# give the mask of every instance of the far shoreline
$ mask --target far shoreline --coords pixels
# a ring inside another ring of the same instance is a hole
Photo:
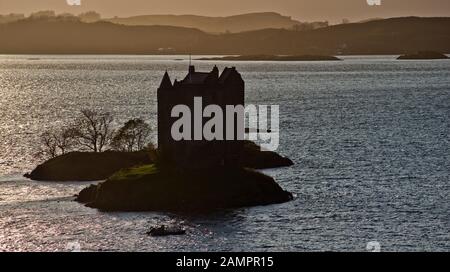
[[[204,58],[196,59],[200,61],[204,60],[209,61],[281,61],[285,62],[298,61],[340,61],[341,59],[334,56],[328,55],[240,55],[238,56],[226,56],[222,57]]]
[[[16,53],[18,54],[12,53],[0,53],[0,59],[3,57],[14,56],[18,56],[22,57],[31,56],[41,57],[50,56],[58,57],[67,56],[73,56],[80,57],[84,56],[89,57],[93,57],[97,56],[102,57],[168,57],[164,60],[173,61],[189,61],[189,54],[112,54],[90,53]],[[338,54],[333,56],[340,59],[341,61],[345,61],[349,58],[355,58],[359,57],[362,58],[367,57],[372,59],[373,58],[385,57],[390,59],[395,60],[403,54]],[[209,57],[213,58],[234,57],[241,56],[239,55],[229,55],[207,54],[191,54],[192,61],[197,61],[201,62],[208,61],[213,61],[215,60],[198,59],[198,57]],[[443,54],[450,58],[450,53],[445,53]],[[217,60],[223,62],[232,60]],[[440,60],[438,59],[429,59],[432,60]]]

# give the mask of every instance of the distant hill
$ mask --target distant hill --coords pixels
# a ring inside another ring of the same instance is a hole
[[[292,20],[291,17],[283,16],[277,13],[271,12],[265,12],[263,13],[253,13],[224,17],[212,17],[192,15],[150,15],[136,16],[125,18],[120,18],[104,19],[107,21],[118,24],[129,25],[162,25],[195,28],[210,33],[224,33],[229,32],[233,33],[247,31],[270,28],[279,29],[290,29],[297,25],[302,24],[298,21]]]
[[[400,54],[427,50],[450,53],[450,18],[428,18],[407,17],[372,21],[364,23],[343,24],[314,30],[298,31],[278,29],[268,29],[230,34],[209,34],[193,28],[185,28],[169,26],[126,26],[105,22],[87,23],[71,20],[28,19],[0,25],[0,54],[16,53],[75,54],[190,54],[256,55],[260,54],[273,55],[308,55],[365,54]]]
[[[385,18],[369,18],[367,19],[362,20],[355,22],[358,23],[365,23],[373,21],[382,20]]]

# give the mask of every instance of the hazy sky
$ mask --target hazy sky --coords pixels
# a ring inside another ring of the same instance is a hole
[[[381,0],[381,6],[369,6],[365,0],[81,0],[81,6],[77,7],[68,5],[66,0],[0,0],[0,14],[15,12],[28,14],[33,11],[51,9],[60,12],[69,12],[77,14],[84,11],[93,10],[100,12],[104,17],[140,15],[145,14],[191,14],[217,16],[223,16],[243,13],[265,11],[275,11],[290,16],[300,21],[327,20],[334,22],[338,22],[345,18],[352,20],[381,17],[407,16],[411,15],[420,16],[450,16],[450,0]]]

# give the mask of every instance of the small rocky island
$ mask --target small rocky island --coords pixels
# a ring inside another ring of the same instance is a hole
[[[106,181],[97,185],[93,185],[82,190],[77,197],[77,201],[85,204],[89,207],[96,208],[103,211],[159,211],[182,212],[199,212],[230,208],[234,208],[281,203],[292,200],[292,194],[284,190],[270,177],[252,170],[243,168],[227,168],[223,167],[211,168],[200,171],[175,171],[171,168],[166,168],[155,165],[147,165],[139,167],[123,170],[115,174]]]
[[[442,59],[446,59],[450,58],[446,55],[439,52],[431,51],[420,51],[416,53],[402,55],[397,58],[399,60],[425,60]]]
[[[192,135],[176,140],[173,136],[174,119],[171,113],[174,105],[191,105],[194,100],[200,98],[209,98],[208,102],[219,107],[245,106],[244,81],[235,68],[226,68],[220,76],[217,66],[210,73],[196,72],[194,67],[190,65],[188,74],[184,80],[172,83],[167,71],[157,92],[158,108],[158,148],[152,152],[148,150],[141,153],[107,153],[99,155],[77,153],[69,154],[46,162],[30,174],[30,178],[65,178],[75,177],[79,180],[89,178],[107,178],[107,180],[84,189],[78,194],[76,200],[90,207],[106,211],[157,211],[192,212],[275,204],[292,200],[292,194],[282,189],[273,178],[251,169],[258,169],[293,165],[292,161],[273,152],[264,151],[255,143],[242,140],[246,131],[237,127],[245,127],[245,115],[225,115],[225,120],[221,119],[217,124],[232,123],[232,126],[227,126],[217,131],[222,131],[223,135],[234,135],[233,139],[221,140],[191,139]],[[188,121],[186,127],[192,124]]]
[[[342,60],[334,56],[316,55],[242,55],[240,56],[228,56],[222,57],[202,58],[198,60],[206,60],[227,61],[337,61]]]

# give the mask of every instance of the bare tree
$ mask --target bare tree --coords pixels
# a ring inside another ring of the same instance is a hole
[[[77,144],[82,148],[95,152],[102,152],[105,147],[109,146],[114,134],[114,132],[112,128],[112,124],[114,119],[112,115],[108,112],[98,112],[91,110],[85,109],[81,111],[81,117],[77,118],[73,126],[72,133]]]
[[[41,142],[38,148],[38,151],[36,155],[37,157],[52,158],[56,157],[58,154],[57,149],[57,145],[54,139],[54,135],[50,132],[46,132],[41,135]]]
[[[115,150],[132,152],[135,151],[146,150],[154,152],[155,148],[150,141],[150,137],[152,130],[151,126],[141,119],[132,119],[125,123],[116,133],[113,129],[113,125],[114,117],[108,112],[101,112],[92,110],[84,109],[79,117],[77,117],[71,125],[58,130],[50,131],[46,132],[41,135],[41,142],[37,153],[37,157],[53,158],[76,150],[81,151],[102,152],[107,147],[111,147]]]
[[[112,141],[112,146],[115,150],[132,152],[133,151],[139,151],[145,149],[149,142],[149,138],[152,130],[150,125],[145,122],[141,119],[132,119],[125,123],[124,126],[119,129],[115,135]]]
[[[74,136],[72,128],[63,128],[54,132],[47,131],[41,135],[41,143],[38,150],[37,155],[39,157],[49,158],[53,158],[60,155],[63,155],[70,151],[74,148]]]
[[[73,128],[65,128],[59,132],[55,137],[56,146],[58,147],[61,154],[65,154],[68,152],[72,151],[75,146],[75,143],[74,139],[75,135]]]

